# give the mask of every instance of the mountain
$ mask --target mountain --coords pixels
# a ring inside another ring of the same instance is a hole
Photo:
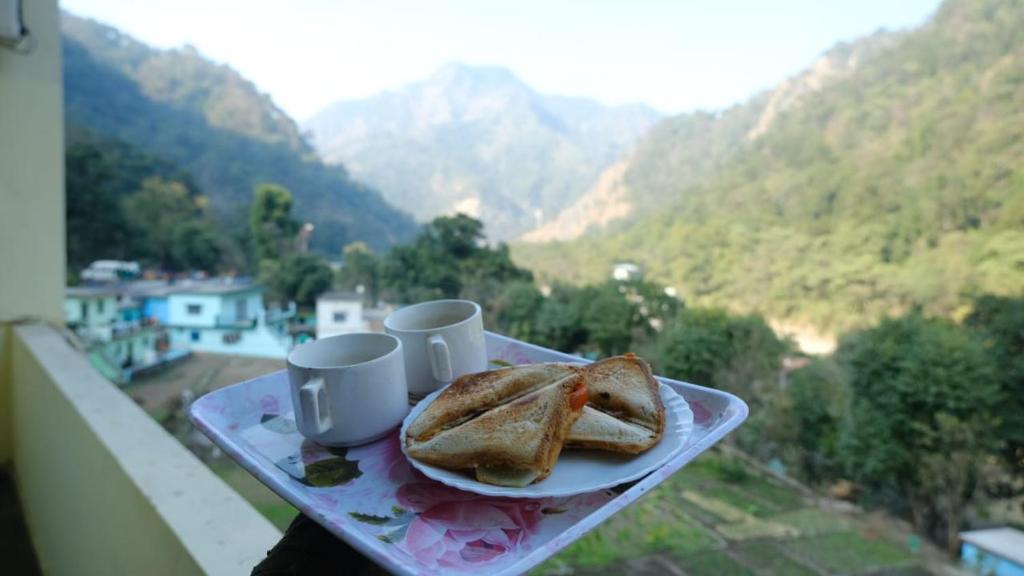
[[[354,175],[378,187],[391,203],[408,208],[419,221],[457,211],[482,218],[492,239],[511,239],[551,219],[587,190],[600,173],[619,159],[660,116],[652,109],[639,105],[608,107],[587,99],[538,94],[507,69],[448,64],[424,81],[362,100],[337,102],[314,116],[303,127],[312,134],[314,145],[329,162],[343,162]]]
[[[848,75],[864,57],[874,53],[891,42],[892,34],[878,33],[855,44],[841,44],[823,55],[806,71],[781,83],[774,89],[721,112],[700,112],[680,115],[661,121],[639,139],[630,158],[609,168],[590,190],[548,224],[529,233],[522,239],[532,242],[574,239],[589,231],[601,231],[616,221],[630,217],[637,218],[663,208],[666,201],[674,199],[679,191],[708,179],[719,172],[738,153],[749,148],[775,121],[785,110],[799,105],[826,85]]]
[[[311,246],[326,253],[335,255],[348,242],[362,240],[380,251],[415,234],[416,226],[409,216],[387,204],[375,190],[351,178],[342,166],[323,164],[303,138],[295,122],[274,105],[270,98],[231,68],[208,61],[190,46],[179,50],[155,50],[108,25],[62,13],[65,112],[68,144],[112,140],[127,143],[144,153],[167,161],[188,172],[224,223],[233,228],[244,227],[255,184],[268,181],[281,184],[293,192],[297,216],[316,224]]]
[[[869,324],[882,315],[919,307],[930,313],[957,315],[970,298],[983,293],[1019,293],[1024,285],[1024,106],[1024,4],[1019,0],[948,0],[926,24],[912,31],[879,34],[835,48],[804,73],[743,104],[718,113],[686,114],[662,121],[638,142],[628,164],[602,200],[626,202],[625,216],[572,241],[514,246],[516,260],[537,270],[546,280],[592,281],[606,277],[614,261],[640,262],[650,277],[671,284],[690,302],[760,311],[778,319],[834,330]]]

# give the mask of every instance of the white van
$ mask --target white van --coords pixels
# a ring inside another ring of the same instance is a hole
[[[81,280],[93,282],[116,282],[122,280],[137,278],[141,272],[141,268],[137,262],[131,262],[111,260],[99,260],[94,262],[81,272]]]

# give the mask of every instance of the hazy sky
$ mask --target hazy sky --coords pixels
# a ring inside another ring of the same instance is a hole
[[[209,58],[231,65],[272,97],[278,105],[301,121],[334,100],[359,98],[423,78],[448,61],[505,66],[541,92],[592,97],[609,104],[643,101],[665,112],[723,108],[800,71],[834,43],[870,33],[881,27],[893,29],[918,25],[938,6],[939,0],[588,0],[383,0],[379,1],[313,0],[61,0],[64,9],[109,23],[147,43],[166,48],[192,44]]]

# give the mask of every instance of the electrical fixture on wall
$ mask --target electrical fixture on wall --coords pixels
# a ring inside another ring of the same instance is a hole
[[[23,0],[0,0],[0,47],[7,48],[20,53],[29,53],[33,47],[32,38],[28,29],[24,24],[23,11]]]

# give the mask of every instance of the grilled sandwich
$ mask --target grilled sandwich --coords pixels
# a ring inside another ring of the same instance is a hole
[[[495,485],[522,486],[541,480],[550,474],[572,425],[578,419],[588,398],[584,370],[563,364],[541,364],[504,368],[461,377],[444,390],[409,426],[404,440],[408,455],[420,461],[438,467],[473,472],[479,481]]]
[[[658,443],[663,433],[665,422],[665,412],[657,380],[653,377],[649,365],[642,359],[632,353],[591,363],[582,369],[587,380],[588,402],[581,416],[574,424],[566,441],[568,447],[592,448],[638,455]]]

